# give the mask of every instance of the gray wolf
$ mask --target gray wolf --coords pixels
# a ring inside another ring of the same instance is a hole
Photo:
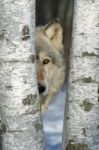
[[[64,82],[65,76],[65,70],[64,51],[64,47],[62,42],[63,38],[63,33],[62,28],[59,22],[57,21],[51,21],[51,22],[44,26],[36,27],[36,36],[35,40],[36,52],[37,73],[37,76],[38,88],[41,100],[41,109],[43,114],[46,110],[47,110],[48,106],[56,94],[61,88]]]

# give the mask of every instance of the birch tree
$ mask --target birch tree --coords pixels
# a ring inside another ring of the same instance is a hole
[[[1,0],[0,3],[0,150],[43,150],[44,148],[43,140],[42,119],[40,114],[39,99],[37,87],[36,83],[35,58],[34,40],[35,18],[35,0]]]
[[[66,102],[65,117],[64,122],[63,137],[63,141],[62,150],[99,150],[99,1],[97,0],[75,0],[74,9],[73,31],[72,40],[72,44],[70,54],[70,68],[68,80],[67,97]]]

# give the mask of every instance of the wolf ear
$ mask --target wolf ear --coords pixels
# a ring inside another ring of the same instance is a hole
[[[57,49],[61,49],[62,45],[63,33],[62,28],[59,21],[55,21],[55,20],[47,24],[44,30],[44,33],[48,38],[54,45]]]

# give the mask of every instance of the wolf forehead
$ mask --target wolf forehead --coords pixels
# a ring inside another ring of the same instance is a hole
[[[52,53],[50,52],[56,50],[57,49],[53,46],[55,45],[52,45],[51,41],[47,38],[45,34],[44,35],[43,27],[38,27],[36,30],[36,41],[35,42],[37,51],[39,52],[43,51],[44,52],[48,51],[46,52]]]
[[[54,54],[55,52],[50,49],[46,46],[45,45],[41,46],[37,45],[36,48],[36,55],[39,60],[41,56],[42,58],[42,53],[43,55],[43,57],[47,57],[51,58],[53,62],[56,61],[56,55]]]
[[[47,57],[51,57],[53,61],[56,61],[56,57],[58,57],[57,54],[58,53],[54,51],[56,51],[56,49],[52,43],[47,39],[42,30],[40,30],[39,34],[37,31],[36,36],[35,46],[36,50],[36,55],[38,56],[41,54],[39,53],[44,53]]]
[[[56,22],[52,23],[54,22],[48,24],[44,26],[42,26],[36,27],[36,34],[35,41],[36,55],[38,55],[40,59],[42,57],[41,54],[42,53],[44,53],[44,57],[51,57],[53,61],[57,66],[61,66],[62,62],[63,64],[64,58],[64,48],[62,40],[63,38],[62,26],[58,23],[57,22],[55,23]]]

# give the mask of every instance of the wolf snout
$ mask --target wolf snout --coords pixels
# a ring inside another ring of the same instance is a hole
[[[42,83],[38,83],[38,87],[39,93],[40,94],[44,93],[46,89],[45,85],[41,84]]]

